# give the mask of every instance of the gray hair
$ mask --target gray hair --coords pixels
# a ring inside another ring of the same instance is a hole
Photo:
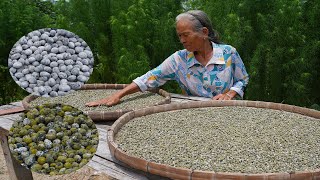
[[[180,20],[185,18],[192,22],[193,22],[193,26],[195,31],[201,31],[203,27],[206,27],[209,31],[209,35],[208,33],[209,40],[214,42],[215,43],[221,43],[219,39],[219,36],[217,32],[213,29],[212,24],[206,13],[202,11],[198,10],[192,10],[179,14],[176,18],[176,23]]]

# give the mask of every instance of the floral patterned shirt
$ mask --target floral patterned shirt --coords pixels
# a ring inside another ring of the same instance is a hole
[[[195,59],[194,52],[190,52],[185,49],[176,52],[166,59],[164,62],[154,69],[149,71],[145,74],[132,81],[137,84],[142,92],[148,89],[159,87],[169,80],[176,80],[179,84],[182,90],[183,94],[188,95],[199,96],[211,98],[216,95],[232,90],[236,91],[242,98],[244,94],[244,87],[248,84],[249,78],[241,58],[235,48],[229,45],[212,43],[213,51],[213,55],[205,67]]]

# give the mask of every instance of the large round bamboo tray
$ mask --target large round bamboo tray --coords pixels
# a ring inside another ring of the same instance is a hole
[[[84,111],[84,113],[88,115],[93,121],[112,121],[117,119],[124,114],[130,111],[134,111],[132,109],[128,109],[124,110],[121,109],[114,111]],[[81,88],[80,90],[92,90],[111,89],[122,89],[129,85],[127,84],[84,84]],[[164,99],[163,100],[159,102],[155,102],[154,105],[155,106],[163,104],[167,104],[171,102],[171,98],[169,93],[161,89],[152,89],[154,90],[150,90],[150,92],[156,93],[164,97]],[[29,109],[31,107],[30,102],[39,97],[34,95],[30,95],[25,97],[22,101],[23,106],[25,109]]]
[[[135,118],[152,114],[161,112],[193,108],[213,107],[232,106],[238,106],[262,108],[266,108],[296,113],[316,118],[320,120],[320,112],[315,110],[289,105],[276,103],[255,101],[231,100],[229,101],[209,101],[175,104],[170,104],[147,108],[134,111],[127,113],[119,118],[108,131],[108,143],[111,154],[117,159],[125,163],[134,168],[150,173],[174,179],[190,179],[194,180],[211,179],[219,180],[232,179],[246,180],[267,179],[320,179],[320,169],[316,169],[313,171],[307,171],[284,173],[263,173],[259,174],[239,173],[229,173],[219,172],[201,171],[190,169],[180,168],[148,161],[140,158],[129,155],[120,149],[114,140],[115,136],[124,125]]]

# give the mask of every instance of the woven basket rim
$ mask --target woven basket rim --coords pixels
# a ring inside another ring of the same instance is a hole
[[[230,100],[228,101],[202,101],[182,103],[168,104],[136,110],[125,114],[118,119],[111,127],[108,131],[108,136],[107,140],[111,154],[121,161],[134,168],[153,174],[175,179],[219,179],[240,178],[253,177],[251,178],[266,179],[271,178],[281,179],[308,178],[318,177],[320,174],[320,169],[316,169],[312,171],[302,171],[283,173],[243,173],[221,172],[205,171],[174,167],[169,165],[156,163],[139,158],[126,153],[118,147],[117,143],[114,140],[115,136],[119,131],[123,125],[136,118],[156,113],[178,110],[194,108],[216,107],[233,106],[264,108],[287,111],[288,112],[296,113],[315,118],[320,120],[320,111],[291,105],[270,102],[239,100]]]

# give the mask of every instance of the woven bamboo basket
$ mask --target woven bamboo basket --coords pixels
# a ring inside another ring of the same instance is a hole
[[[133,110],[128,109],[124,110],[121,109],[114,111],[84,111],[84,113],[88,115],[93,121],[112,121],[117,119],[124,114]],[[86,84],[82,86],[80,90],[92,90],[111,89],[122,89],[129,85],[127,84]],[[171,98],[169,93],[161,89],[152,89],[154,90],[150,90],[150,92],[156,93],[164,97],[164,100],[163,100],[159,102],[155,102],[154,105],[155,106],[163,104],[167,104],[171,102]],[[22,101],[23,106],[25,109],[29,109],[31,107],[30,102],[39,97],[34,95],[30,95],[25,97]]]
[[[234,106],[240,106],[262,108],[266,108],[296,113],[316,118],[320,120],[320,112],[315,110],[289,105],[276,103],[256,101],[232,100],[228,101],[208,101],[174,104],[168,104],[155,107],[146,108],[126,113],[117,120],[108,131],[108,143],[111,154],[117,159],[134,168],[150,173],[174,179],[190,179],[195,180],[212,179],[216,180],[235,179],[248,180],[283,179],[320,179],[320,168],[313,171],[308,171],[284,173],[263,173],[259,174],[237,173],[228,173],[204,171],[173,167],[165,164],[160,164],[152,162],[136,157],[130,155],[120,149],[114,140],[115,136],[124,125],[135,118],[152,114],[161,112],[193,108],[213,107]]]

